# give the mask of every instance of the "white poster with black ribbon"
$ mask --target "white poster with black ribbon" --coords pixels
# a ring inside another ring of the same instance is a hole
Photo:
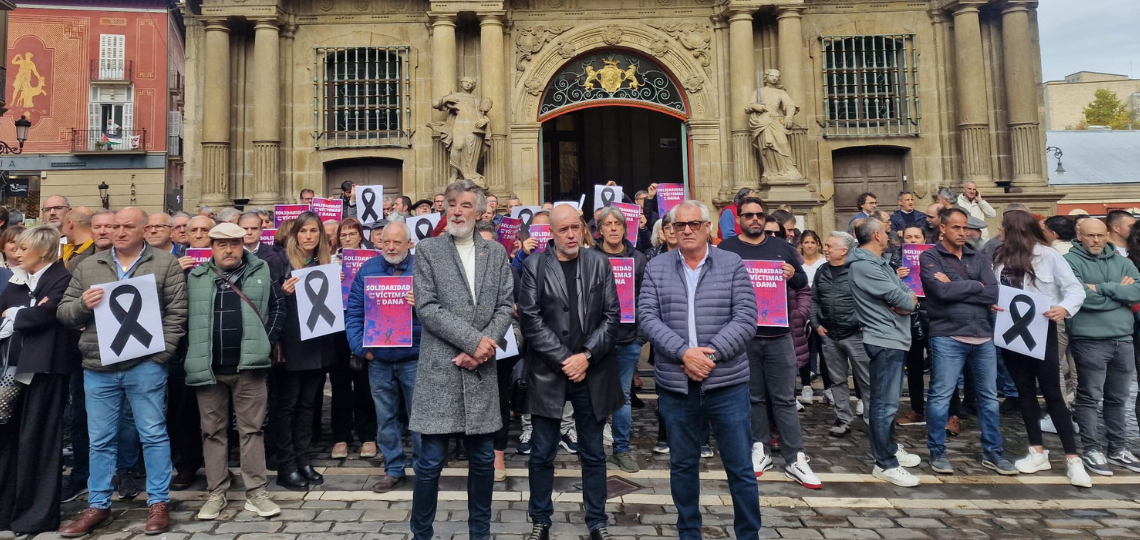
[[[517,206],[512,208],[510,217],[521,220],[524,227],[529,227],[534,217],[534,215],[542,211],[542,206]]]
[[[92,286],[104,290],[103,300],[95,307],[94,315],[102,365],[106,366],[163,352],[166,347],[156,281],[153,275],[149,274],[111,283]]]
[[[372,228],[379,220],[383,219],[383,185],[369,185],[367,186],[356,186],[355,191],[357,215],[363,226],[367,228]]]
[[[345,330],[344,311],[340,280],[341,266],[336,264],[327,264],[314,267],[293,270],[291,276],[300,279],[296,284],[295,293],[302,341]]]
[[[406,218],[405,222],[411,233],[413,245],[424,239],[429,238],[441,219],[441,214],[436,213],[426,214],[427,215],[413,216]]]
[[[595,185],[594,210],[611,205],[613,203],[619,203],[623,201],[623,188],[620,186]]]
[[[1045,357],[1049,320],[1043,315],[1051,306],[1051,299],[1041,294],[1000,285],[998,304],[1005,311],[998,311],[995,323],[994,342],[996,346],[1043,361]]]

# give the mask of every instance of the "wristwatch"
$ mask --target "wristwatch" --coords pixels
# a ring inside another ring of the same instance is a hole
[[[588,361],[592,359],[592,353],[587,349],[588,350],[584,350],[583,354],[587,360]]]

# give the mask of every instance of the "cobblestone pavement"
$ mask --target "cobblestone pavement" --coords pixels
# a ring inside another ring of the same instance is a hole
[[[934,475],[927,461],[924,427],[898,428],[900,441],[924,458],[918,473],[924,485],[912,489],[898,488],[872,479],[867,428],[859,419],[851,436],[837,440],[826,435],[831,422],[829,408],[818,399],[801,414],[806,450],[825,487],[814,492],[784,479],[779,457],[775,468],[759,480],[764,519],[761,538],[887,539],[1040,538],[1087,539],[1140,537],[1140,476],[1117,469],[1115,477],[1093,477],[1094,488],[1085,490],[1068,485],[1061,460],[1059,439],[1046,434],[1046,447],[1054,449],[1053,470],[1029,476],[1001,477],[981,467],[979,435],[975,417],[964,418],[961,436],[948,438],[949,456],[957,473],[953,476]],[[412,481],[387,494],[375,494],[368,489],[383,472],[379,462],[360,459],[356,452],[345,460],[328,460],[327,421],[325,439],[320,442],[314,466],[325,474],[325,484],[305,494],[279,490],[271,480],[270,489],[284,510],[281,516],[266,520],[241,510],[240,477],[219,520],[201,523],[193,518],[206,497],[203,476],[188,490],[173,493],[171,532],[153,538],[141,534],[146,515],[145,494],[133,502],[114,501],[115,522],[89,538],[104,540],[155,538],[170,540],[410,540],[407,522],[411,505]],[[609,500],[610,532],[622,540],[676,538],[675,512],[669,492],[668,457],[651,452],[656,439],[655,398],[644,393],[646,406],[634,410],[633,447],[643,471],[626,475],[610,465],[611,475],[634,482],[636,490]],[[509,480],[496,485],[492,531],[501,540],[519,540],[528,532],[526,456],[509,453]],[[557,461],[554,537],[561,539],[585,538],[576,456],[562,452]],[[719,456],[703,461],[701,501],[705,538],[731,538],[733,510]],[[441,480],[441,500],[436,528],[437,539],[466,540],[465,463],[452,461]],[[1020,415],[1002,415],[1004,446],[1011,461],[1023,454],[1026,442]],[[65,521],[86,505],[81,501],[63,506]],[[517,438],[518,420],[513,421],[512,451]],[[56,539],[56,534],[40,534],[36,539]],[[1134,422],[1129,433],[1137,435]]]

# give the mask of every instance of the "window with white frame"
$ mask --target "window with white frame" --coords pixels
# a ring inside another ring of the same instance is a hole
[[[337,47],[315,49],[315,124],[318,147],[400,146],[411,146],[411,112],[409,60],[409,48],[405,46]]]
[[[134,117],[134,90],[132,86],[118,87],[91,86],[90,94],[88,127],[86,137],[89,146],[94,147],[100,144],[112,149],[138,149],[142,143],[142,130],[136,130],[133,125]]]
[[[100,36],[100,44],[98,74],[98,80],[120,81],[126,80],[125,65],[125,35],[104,34]]]
[[[920,132],[920,119],[915,42],[913,34],[893,35],[841,36],[822,36],[824,105],[827,123],[824,136],[872,136],[915,135]]]

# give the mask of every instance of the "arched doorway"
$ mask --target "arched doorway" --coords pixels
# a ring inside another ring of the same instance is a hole
[[[551,80],[543,95],[539,109],[539,120],[542,124],[540,165],[542,198],[546,200],[575,200],[585,194],[590,201],[594,185],[615,180],[629,197],[653,183],[682,183],[689,186],[687,121],[690,112],[684,94],[670,75],[655,63],[635,53],[619,50],[603,50],[592,52],[567,62]]]
[[[396,159],[380,158],[359,158],[333,161],[325,164],[325,187],[327,196],[336,196],[340,194],[340,187],[345,180],[351,181],[358,185],[383,185],[385,193],[403,193],[402,161]]]

